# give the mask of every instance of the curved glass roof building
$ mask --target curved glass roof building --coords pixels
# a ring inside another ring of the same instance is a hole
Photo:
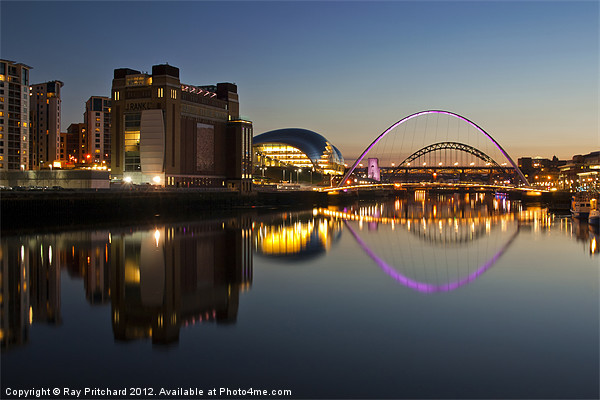
[[[256,165],[267,166],[276,166],[289,165],[300,168],[313,169],[321,173],[339,175],[344,174],[344,159],[340,151],[323,136],[313,131],[299,128],[287,128],[270,131],[253,137],[253,148],[257,158]]]

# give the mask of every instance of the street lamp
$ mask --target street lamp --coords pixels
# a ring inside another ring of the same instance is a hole
[[[298,169],[297,172],[297,182],[299,185],[299,174],[302,170],[303,169]]]

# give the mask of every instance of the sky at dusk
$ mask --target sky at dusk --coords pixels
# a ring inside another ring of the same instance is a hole
[[[85,101],[92,95],[109,96],[115,67],[151,71],[152,65],[166,62],[179,68],[181,82],[199,86],[233,81],[239,87],[241,115],[253,121],[255,135],[274,129],[298,126],[321,133],[340,149],[347,159],[355,157],[378,135],[399,119],[421,110],[442,109],[461,114],[487,130],[515,159],[522,156],[558,157],[562,159],[600,149],[599,118],[599,2],[551,1],[491,2],[487,1],[283,2],[266,1],[226,2],[138,2],[11,2],[2,0],[1,5],[1,57],[32,66],[31,83],[59,80],[65,82],[62,91],[62,130],[83,119]]]

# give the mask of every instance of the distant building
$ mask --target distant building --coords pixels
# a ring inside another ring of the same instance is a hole
[[[84,122],[88,135],[83,147],[86,161],[90,163],[98,165],[110,165],[111,144],[110,135],[110,129],[111,119],[110,107],[111,103],[109,97],[92,96],[86,103],[86,107],[84,115]]]
[[[68,132],[61,132],[60,135],[60,142],[59,153],[61,165],[65,162],[67,161],[68,154],[67,151],[67,146]]]
[[[304,172],[310,171],[325,176],[342,175],[344,171],[344,159],[340,151],[323,136],[313,131],[297,128],[285,128],[264,133],[253,138],[254,165],[258,168],[271,169],[275,167],[281,169],[281,179],[285,181],[285,170],[289,169]]]
[[[67,129],[65,145],[66,157],[66,162],[75,165],[83,163],[85,151],[86,135],[87,130],[85,123],[71,123]]]
[[[169,65],[153,65],[151,74],[124,68],[115,70],[112,85],[111,130],[111,173],[114,178],[135,183],[151,183],[174,187],[196,187],[227,188],[245,191],[251,190],[251,168],[252,122],[240,119],[237,85],[229,83],[219,83],[215,86],[195,86],[181,83],[179,79],[179,69]]]
[[[30,155],[29,148],[30,133],[29,120],[29,71],[32,67],[12,61],[0,59],[0,171],[29,169],[29,159]]]
[[[600,190],[600,150],[583,155],[574,155],[572,159],[560,168],[558,179],[559,188],[565,190],[570,190],[574,191],[579,190]]]
[[[61,113],[61,89],[64,83],[60,81],[51,81],[39,84],[35,84],[30,87],[30,115],[31,127],[29,140],[30,154],[29,163],[30,169],[47,169],[51,167],[55,161],[60,161],[60,135]]]
[[[560,168],[566,164],[567,160],[560,160],[555,156],[551,159],[539,157],[523,157],[518,159],[518,166],[532,186],[539,187],[546,189],[559,188],[558,179]]]

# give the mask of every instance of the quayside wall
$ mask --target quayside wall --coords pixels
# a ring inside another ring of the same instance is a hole
[[[238,194],[238,192],[212,192],[188,190],[161,191],[155,190],[143,191],[87,190],[59,190],[55,191],[3,191],[0,195],[0,221],[3,230],[28,229],[45,226],[64,226],[108,222],[142,222],[158,217],[169,217],[186,215],[192,216],[201,216],[232,209],[282,207],[280,208],[300,208],[321,207],[327,205],[327,194],[309,191]]]
[[[175,190],[139,190],[78,189],[74,190],[58,190],[0,191],[0,224],[3,232],[93,225],[144,223],[171,218],[213,217],[231,211],[248,209],[263,210],[304,210],[315,207],[344,206],[359,200],[376,201],[389,196],[414,196],[413,192],[399,191],[365,192],[341,192],[335,195],[314,191],[281,191],[263,192],[257,191],[244,194],[233,191],[212,191],[185,189]],[[570,195],[566,193],[548,193],[540,197],[534,198],[511,196],[511,199],[548,207],[552,212],[568,213]]]

